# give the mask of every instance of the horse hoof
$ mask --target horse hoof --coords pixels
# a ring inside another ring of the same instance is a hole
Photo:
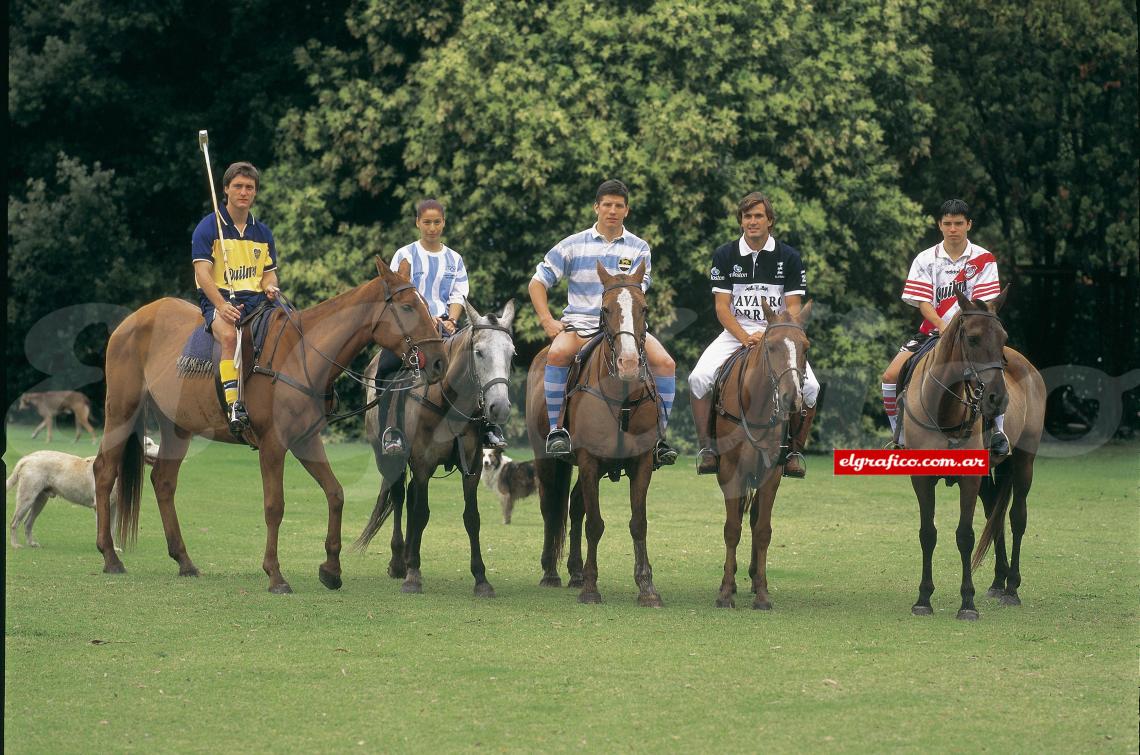
[[[283,582],[276,585],[271,585],[269,588],[269,592],[280,595],[288,594],[292,594],[293,591],[288,583]]]
[[[603,601],[599,592],[587,592],[583,591],[578,598],[578,602],[585,604],[599,604]]]
[[[492,598],[496,597],[495,591],[489,582],[483,582],[485,583],[476,584],[474,588],[474,594],[476,597],[487,598]]]
[[[387,569],[387,573],[390,578],[397,579],[404,579],[407,575],[406,567],[401,567],[390,564]]]
[[[734,600],[730,598],[728,599],[718,598],[715,603],[715,607],[720,608],[728,608],[733,609],[735,608],[735,604]]]
[[[541,587],[562,587],[561,577],[557,576],[547,576],[542,578],[539,583]]]
[[[752,606],[753,610],[769,611],[772,610],[772,605],[770,601],[766,600],[755,600]]]
[[[645,595],[639,595],[638,602],[639,606],[644,607],[659,608],[663,608],[663,602],[658,594],[647,594]]]
[[[1002,594],[999,599],[999,603],[1004,606],[1020,606],[1021,602],[1019,598],[1016,594]]]
[[[337,590],[341,588],[342,584],[342,580],[340,576],[320,566],[318,573],[319,580],[325,587],[331,590]]]
[[[921,605],[915,604],[911,610],[912,614],[916,616],[928,616],[933,614],[932,606],[926,605]]]
[[[976,621],[979,619],[979,615],[978,611],[971,609],[961,609],[957,614],[956,618],[965,621]]]
[[[109,574],[125,574],[126,572],[125,566],[121,563],[113,563],[105,566],[103,572]]]
[[[181,577],[196,577],[200,576],[200,572],[195,566],[191,565],[192,566],[181,568],[178,575]]]
[[[400,589],[402,593],[411,594],[422,594],[423,590],[422,583],[417,581],[405,580]]]
[[[584,583],[583,577],[579,576],[573,576],[568,579],[567,586],[569,588],[579,588],[583,587]]]
[[[996,599],[1001,598],[1004,593],[1003,589],[999,587],[990,587],[985,594],[986,597]]]

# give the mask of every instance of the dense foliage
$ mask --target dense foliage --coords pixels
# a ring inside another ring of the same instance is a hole
[[[217,164],[246,157],[267,168],[259,208],[279,236],[285,288],[295,300],[314,302],[362,281],[376,253],[386,256],[415,237],[410,212],[416,198],[435,194],[449,207],[448,243],[466,256],[475,304],[484,307],[521,296],[539,257],[559,239],[590,224],[593,190],[603,178],[620,177],[632,187],[630,227],[654,246],[653,324],[677,356],[682,377],[717,329],[705,278],[710,250],[737,234],[731,208],[743,193],[763,188],[776,203],[776,234],[802,251],[817,306],[811,360],[828,391],[820,424],[829,444],[859,438],[877,414],[876,377],[891,350],[917,319],[897,298],[909,258],[932,241],[932,209],[947,196],[962,196],[979,209],[975,237],[998,252],[1007,280],[1029,265],[1009,317],[1015,342],[1046,365],[1081,360],[1119,373],[1137,361],[1136,331],[1121,326],[1092,348],[1065,324],[1091,325],[1108,297],[1122,314],[1137,307],[1137,90],[1135,5],[1051,1],[1015,10],[981,2],[647,2],[616,4],[474,0],[465,3],[359,2],[293,7],[253,0],[193,7],[176,1],[128,9],[97,0],[71,0],[56,14],[39,2],[16,2],[11,13],[9,124],[16,150],[9,168],[9,390],[13,395],[38,380],[22,358],[26,330],[67,297],[134,306],[160,293],[192,294],[185,252],[190,228],[208,204],[195,129],[209,126]],[[17,260],[66,258],[68,271],[33,280]],[[519,321],[522,362],[541,345],[540,331],[526,307]],[[84,230],[48,241],[42,225],[53,217]],[[249,33],[272,12],[273,34]],[[1095,362],[1106,342],[1115,345],[1111,364]],[[67,288],[68,275],[95,285]]]

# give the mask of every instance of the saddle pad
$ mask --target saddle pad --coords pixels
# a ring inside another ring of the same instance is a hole
[[[179,377],[212,377],[215,373],[214,356],[215,340],[210,333],[200,327],[194,329],[184,345],[181,355],[177,358],[177,373]]]
[[[940,339],[939,335],[933,335],[905,362],[900,372],[896,392],[900,395],[906,387],[913,372],[922,357],[934,349]]]

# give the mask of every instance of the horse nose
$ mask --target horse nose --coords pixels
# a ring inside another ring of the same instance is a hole
[[[636,355],[632,356],[620,356],[617,361],[617,365],[619,377],[624,380],[631,380],[637,377],[639,369],[639,361]]]
[[[441,355],[430,362],[428,369],[428,382],[433,383],[437,382],[442,379],[446,371],[446,361]]]
[[[509,417],[511,405],[509,401],[505,400],[490,401],[487,406],[487,413],[490,420],[496,424],[502,424],[506,422]]]

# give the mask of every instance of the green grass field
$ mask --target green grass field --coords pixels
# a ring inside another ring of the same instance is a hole
[[[976,574],[980,622],[957,622],[959,566],[953,537],[958,492],[940,487],[933,618],[911,617],[920,570],[917,506],[906,477],[834,478],[828,457],[812,457],[807,481],[785,481],[777,501],[770,564],[773,612],[749,611],[746,576],[736,611],[713,608],[723,562],[723,503],[714,481],[694,476],[690,460],[658,473],[649,494],[649,553],[665,609],[637,607],[625,485],[603,482],[603,511],[608,527],[599,552],[601,606],[578,605],[575,590],[540,588],[541,519],[535,498],[519,504],[510,527],[501,525],[496,497],[483,495],[483,550],[497,599],[473,598],[458,476],[433,482],[432,518],[424,540],[424,595],[404,595],[386,575],[388,528],[363,557],[345,552],[343,589],[331,593],[317,582],[327,509],[316,485],[294,461],[286,469],[287,501],[279,554],[294,595],[272,596],[260,566],[265,537],[256,455],[243,448],[196,442],[182,470],[178,511],[191,556],[202,571],[201,578],[179,578],[166,550],[154,497],[146,485],[137,547],[123,554],[128,575],[102,575],[91,511],[53,500],[36,523],[41,548],[6,551],[5,751],[341,752],[494,750],[700,751],[937,750],[1008,752],[1137,751],[1139,537],[1137,446],[1108,446],[1092,456],[1038,460],[1023,559],[1022,607],[1005,608],[982,596],[992,572]],[[372,508],[379,480],[365,444],[330,446],[333,465],[346,489],[345,540],[355,539]],[[41,447],[26,427],[14,426],[5,462]],[[57,443],[56,450],[94,454],[91,444]]]

